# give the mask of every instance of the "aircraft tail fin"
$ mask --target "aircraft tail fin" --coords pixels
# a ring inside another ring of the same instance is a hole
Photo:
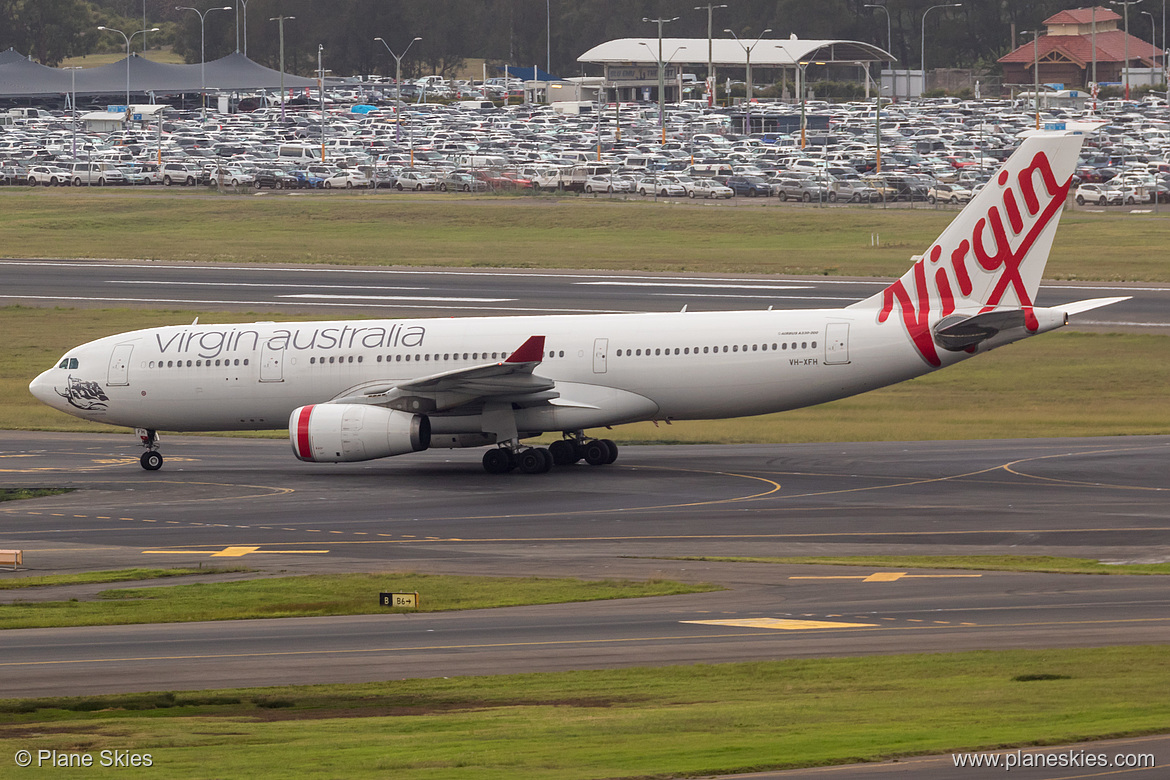
[[[848,307],[852,309],[875,308],[879,322],[901,319],[917,349],[931,366],[941,365],[931,330],[934,323],[957,312],[972,315],[1001,310],[1022,310],[1025,328],[1034,333],[1038,329],[1034,301],[1067,196],[1083,140],[1079,129],[1030,134],[990,181],[956,217],[903,277],[872,297]]]

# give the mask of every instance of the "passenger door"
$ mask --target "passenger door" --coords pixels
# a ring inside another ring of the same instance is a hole
[[[107,386],[129,386],[128,375],[129,364],[134,344],[120,344],[115,346],[111,356],[108,372]]]

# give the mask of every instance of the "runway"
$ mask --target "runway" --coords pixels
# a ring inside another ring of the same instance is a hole
[[[166,439],[167,467],[149,474],[136,466],[137,448],[130,437],[8,432],[0,434],[0,481],[7,485],[68,485],[78,492],[0,507],[4,544],[24,549],[29,569],[53,571],[164,564],[237,563],[270,571],[408,571],[497,575],[666,578],[720,583],[728,590],[692,596],[465,612],[8,632],[3,666],[14,673],[13,696],[341,681],[876,653],[1163,642],[1170,640],[1170,598],[1158,578],[866,569],[666,560],[673,556],[919,553],[1055,554],[1123,561],[1170,558],[1170,437],[1098,439],[750,446],[626,447],[614,467],[571,467],[540,476],[484,474],[473,452],[430,452],[366,464],[330,466],[297,463],[285,442],[177,437]]]
[[[874,294],[890,282],[886,279],[853,279],[818,276],[781,278],[745,275],[651,274],[601,272],[311,266],[202,265],[109,261],[1,260],[0,265],[0,305],[64,306],[105,308],[134,307],[198,310],[314,314],[324,317],[435,317],[488,315],[675,311],[686,305],[691,311],[778,308],[832,308],[844,306]],[[1170,286],[1156,284],[1051,282],[1042,285],[1036,303],[1049,307],[1085,298],[1133,296],[1132,300],[1074,318],[1072,325],[1078,328],[1166,333],[1170,327]]]

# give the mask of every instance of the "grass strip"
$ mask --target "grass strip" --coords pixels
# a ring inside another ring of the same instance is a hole
[[[64,494],[72,492],[73,488],[0,488],[0,502],[31,499]]]
[[[1170,386],[1170,336],[1065,332],[1030,339],[905,383],[823,405],[776,414],[730,420],[682,421],[665,428],[646,423],[623,426],[606,436],[624,443],[789,443],[828,441],[934,440],[1162,434],[1170,433],[1170,404],[1165,404],[1165,388]],[[121,428],[86,422],[47,407],[28,394],[27,384],[73,346],[99,337],[143,327],[190,322],[197,312],[51,309],[0,307],[0,332],[4,332],[8,348],[0,353],[0,429],[125,432]],[[199,313],[202,322],[245,322],[263,318],[255,314]],[[284,438],[284,431],[270,435]]]
[[[5,216],[5,239],[0,251],[5,257],[126,258],[126,236],[133,235],[133,258],[169,261],[599,269],[643,271],[901,276],[910,266],[910,256],[924,252],[957,213],[953,209],[857,207],[817,208],[779,205],[771,200],[712,205],[595,199],[591,197],[418,195],[360,193],[212,194],[208,191],[79,190],[66,188],[2,188],[0,206]],[[1095,213],[1073,210],[1064,215],[1046,275],[1053,279],[1170,281],[1170,271],[1154,248],[1170,244],[1170,218],[1167,214]]]
[[[204,776],[213,762],[215,776],[283,778],[385,778],[436,780],[457,775],[480,778],[596,778],[697,776],[882,760],[900,756],[1038,746],[1170,730],[1170,667],[1164,646],[1010,651],[809,660],[386,682],[368,684],[226,690],[186,694],[140,694],[73,699],[0,701],[0,752],[12,755],[16,749],[76,751],[127,750],[152,754],[153,772],[171,776]],[[86,775],[126,777],[132,770],[94,768]]]
[[[1110,564],[1091,559],[1044,556],[989,555],[985,556],[826,556],[774,557],[722,557],[708,556],[672,558],[681,560],[765,563],[774,564],[829,565],[873,567],[895,569],[955,569],[1047,573],[1121,575],[1170,575],[1170,563],[1140,563]]]
[[[251,571],[245,568],[207,567],[205,568],[179,568],[159,569],[139,568],[27,577],[11,579],[0,579],[0,590],[40,587],[106,583],[147,580],[194,575],[205,575]]]
[[[721,586],[657,580],[649,581],[479,577],[389,573],[373,574],[312,575],[215,583],[197,583],[163,587],[120,589],[100,592],[98,601],[66,601],[0,605],[0,629],[153,623],[362,614],[410,611],[429,612],[670,595],[721,590]],[[379,605],[379,592],[420,592],[419,610],[390,609]]]

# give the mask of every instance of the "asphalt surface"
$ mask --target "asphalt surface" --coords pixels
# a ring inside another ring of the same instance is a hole
[[[285,442],[181,437],[163,441],[167,465],[152,475],[137,467],[138,447],[130,437],[0,432],[0,485],[75,486],[72,494],[0,506],[0,546],[25,550],[25,568],[12,576],[145,565],[243,564],[271,576],[322,571],[409,571],[498,575],[664,578],[721,583],[727,591],[669,598],[464,612],[7,632],[0,667],[8,697],[316,682],[986,648],[1086,646],[1170,642],[1169,597],[1157,578],[811,567],[666,560],[669,556],[856,554],[1052,554],[1131,562],[1170,560],[1170,437],[729,447],[627,447],[612,468],[575,467],[537,476],[483,474],[476,451],[430,452],[368,464],[326,465],[297,463]],[[885,280],[589,273],[207,266],[95,261],[0,261],[0,304],[160,308],[408,317],[493,314],[842,306],[875,293]],[[1169,288],[1150,285],[1044,284],[1037,302],[1044,306],[1091,297],[1134,295],[1134,300],[1074,318],[1073,328],[1164,333],[1170,325]],[[754,775],[760,778],[1002,776],[1004,769],[955,768],[949,755],[870,765]],[[1169,737],[1034,750],[1087,749],[1167,755]],[[93,598],[105,585],[0,594],[0,601]],[[1101,769],[1015,770],[1015,778],[1100,777]],[[1119,768],[1110,774],[1154,778],[1162,770]]]
[[[866,569],[664,560],[670,556],[1000,552],[1069,555],[1123,561],[1170,559],[1170,437],[1103,439],[709,447],[626,447],[613,467],[575,466],[540,475],[486,475],[475,452],[429,452],[367,464],[325,465],[295,462],[286,442],[183,437],[164,440],[167,464],[161,472],[142,472],[131,436],[0,432],[0,474],[5,485],[59,485],[79,488],[70,494],[0,506],[3,544],[25,550],[26,574],[143,565],[241,564],[277,573],[345,570],[599,577],[664,577],[724,584],[728,591],[666,598],[446,613],[15,631],[7,633],[3,660],[8,695],[23,696],[387,679],[410,677],[986,648],[1087,646],[1170,641],[1170,595],[1158,578]]]
[[[474,270],[243,265],[204,265],[102,261],[0,260],[0,305],[95,307],[138,307],[312,314],[341,318],[360,316],[409,317],[656,311],[679,310],[684,304],[692,311],[776,308],[819,308],[844,306],[880,291],[890,280],[807,277],[714,276],[557,271]],[[1046,307],[1083,299],[1129,295],[1135,299],[1073,318],[1074,328],[1166,332],[1170,327],[1170,285],[1105,283],[1049,283],[1042,286],[1036,303]]]

